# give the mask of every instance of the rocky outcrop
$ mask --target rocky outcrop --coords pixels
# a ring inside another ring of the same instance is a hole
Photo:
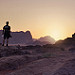
[[[63,40],[60,40],[55,43],[55,44],[61,46],[59,45],[70,46],[74,46],[75,44],[75,33],[71,36],[73,37],[69,37]]]
[[[12,38],[10,38],[9,43],[12,44],[28,44],[32,42],[33,42],[32,36],[30,31],[26,31],[26,32],[21,31],[19,32],[11,32],[11,34]],[[2,30],[0,30],[0,42],[2,42]]]
[[[55,41],[52,37],[48,36],[44,36],[46,37],[42,37],[38,39],[39,41],[44,42],[48,42],[50,44],[55,44]]]
[[[36,40],[31,44],[34,45],[42,45],[51,44],[55,44],[55,41],[52,37],[48,36],[44,36],[46,37],[42,37]]]
[[[27,44],[33,41],[32,36],[30,32],[31,31],[27,31],[25,32],[22,31],[18,32],[13,32],[11,33],[12,37],[9,42],[9,43],[14,44]]]
[[[75,32],[72,36],[73,39],[75,39]]]
[[[31,45],[41,45],[50,44],[54,44],[55,42],[55,41],[52,37],[48,36],[42,37],[36,40],[33,39],[30,31],[26,31],[26,32],[21,31],[19,32],[11,32],[11,34],[12,38],[10,38],[9,43],[10,44],[18,44]],[[0,30],[0,44],[2,41],[2,30]]]

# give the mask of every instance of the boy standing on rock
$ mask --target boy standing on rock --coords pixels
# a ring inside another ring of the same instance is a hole
[[[7,40],[6,45],[7,47],[8,45],[8,40],[11,36],[10,33],[10,29],[11,29],[9,25],[9,22],[7,21],[5,26],[3,28],[3,34],[2,32],[3,36],[3,42],[2,46],[4,46],[5,40],[6,39]]]

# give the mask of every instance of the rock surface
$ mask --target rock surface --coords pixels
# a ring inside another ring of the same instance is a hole
[[[37,42],[36,39],[34,42],[34,38],[33,40],[32,35],[30,31],[26,31],[26,32],[21,31],[19,32],[11,32],[12,39],[11,37],[9,43],[12,44],[19,44],[24,45],[22,44],[27,45],[39,45],[50,44],[54,44],[55,42],[56,41],[52,38],[48,36],[38,39],[37,38]],[[0,30],[0,44],[2,41],[2,30]],[[41,42],[41,40],[42,40],[42,41]]]
[[[75,52],[70,51],[71,48],[71,50],[74,49],[75,49],[75,47],[70,48],[70,50],[69,48],[65,48],[68,49],[69,50],[65,50],[64,48],[58,47],[54,45],[47,45],[41,46],[37,45],[39,46],[18,46],[20,47],[16,46],[2,47],[0,47],[0,56],[1,54],[0,59],[0,75],[74,75],[75,73]]]

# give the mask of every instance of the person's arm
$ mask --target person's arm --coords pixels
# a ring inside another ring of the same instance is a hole
[[[3,27],[2,35],[3,34],[4,34],[5,27]]]
[[[11,32],[11,28],[12,27],[8,26],[8,31],[9,35]],[[11,35],[10,34],[10,36],[11,36]]]

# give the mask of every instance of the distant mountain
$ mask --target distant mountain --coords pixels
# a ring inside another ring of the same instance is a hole
[[[32,45],[40,45],[51,44],[55,44],[55,41],[52,37],[48,36],[44,36],[46,37],[42,37],[34,41],[33,41]]]
[[[9,39],[9,43],[12,44],[20,44],[33,45],[39,45],[50,44],[54,44],[55,42],[55,40],[49,36],[42,37],[36,40],[33,39],[30,31],[26,31],[26,32],[21,31],[19,32],[11,32],[11,34],[12,38]],[[2,30],[0,30],[0,43],[1,43],[3,38],[2,37]]]
[[[48,36],[44,36],[46,37],[42,37],[38,39],[39,41],[44,42],[48,42],[52,44],[56,43],[55,42],[55,41],[52,37]]]

